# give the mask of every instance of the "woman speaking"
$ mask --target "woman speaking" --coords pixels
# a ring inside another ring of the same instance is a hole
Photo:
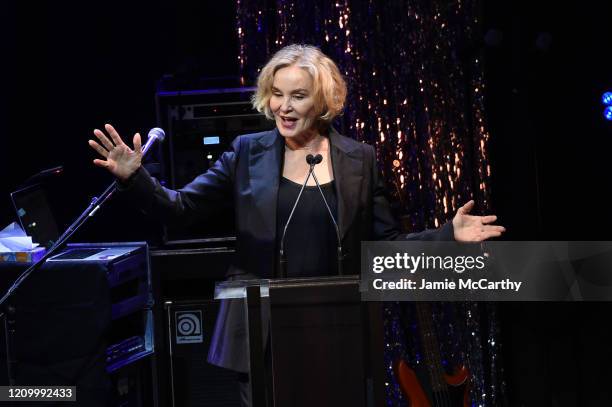
[[[230,147],[210,169],[179,190],[166,189],[141,166],[141,136],[134,134],[133,149],[126,145],[116,130],[108,123],[104,131],[93,130],[98,142],[89,139],[89,144],[100,156],[93,164],[108,169],[119,181],[120,189],[134,200],[145,213],[163,217],[167,221],[189,221],[213,216],[230,203],[234,208],[237,244],[235,257],[228,273],[230,279],[269,278],[278,276],[278,254],[287,221],[310,169],[307,157],[320,155],[320,163],[314,166],[314,176],[309,177],[294,211],[283,242],[286,259],[286,275],[293,278],[336,274],[338,238],[330,213],[337,221],[342,248],[343,268],[347,273],[359,273],[360,243],[365,240],[440,240],[479,241],[502,235],[504,227],[493,225],[496,216],[476,216],[468,215],[475,202],[470,201],[458,210],[454,218],[439,229],[406,235],[400,232],[391,214],[382,179],[379,175],[373,147],[338,134],[330,123],[342,112],[347,94],[346,84],[336,64],[315,47],[306,45],[290,45],[278,51],[261,70],[253,100],[254,107],[276,123],[274,130],[237,137]],[[242,372],[249,371],[242,307],[226,302],[221,309],[209,355],[210,363]],[[323,196],[316,185],[315,177],[320,185]]]

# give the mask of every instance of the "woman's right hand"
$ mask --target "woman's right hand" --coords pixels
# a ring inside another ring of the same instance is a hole
[[[141,165],[142,160],[141,143],[140,133],[136,133],[133,138],[134,150],[130,149],[123,141],[115,129],[109,124],[105,124],[105,129],[108,135],[98,129],[94,129],[94,134],[100,142],[89,140],[88,144],[105,159],[94,159],[93,163],[97,166],[108,169],[113,175],[122,181],[127,181],[130,176],[136,172]]]

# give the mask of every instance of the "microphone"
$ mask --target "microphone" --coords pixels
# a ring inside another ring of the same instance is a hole
[[[148,151],[156,141],[162,142],[165,138],[165,133],[163,129],[155,127],[148,132],[146,144],[142,146],[141,151],[144,158]],[[108,199],[115,192],[116,186],[116,180],[104,191],[100,198],[93,197],[92,205],[100,201],[88,215],[88,216],[92,217],[100,208],[102,203]],[[64,237],[62,236],[58,241]],[[69,229],[65,232],[69,232]]]
[[[143,156],[147,154],[148,151],[155,142],[156,141],[163,142],[165,138],[165,133],[163,129],[156,127],[157,128],[152,128],[148,133],[147,138],[148,136],[147,141],[145,145],[141,149]]]
[[[307,161],[311,166],[311,172],[324,203],[334,226],[336,232],[338,245],[337,246],[337,257],[338,275],[343,275],[343,267],[342,263],[343,259],[341,238],[339,228],[330,208],[323,192],[316,176],[313,170],[315,165],[321,163],[323,158],[321,154],[317,154],[314,158],[312,155],[307,156]],[[309,162],[309,157],[312,157]]]
[[[313,166],[322,162],[322,156],[321,154],[317,154],[316,156],[311,155],[313,154],[308,154],[306,158],[306,162],[310,165]]]
[[[286,278],[286,263],[287,263],[284,250],[284,243],[287,230],[289,224],[299,201],[307,183],[311,175],[313,175],[314,166],[313,162],[317,160],[312,155],[312,154],[308,154],[306,161],[310,166],[308,174],[301,188],[284,227],[282,237],[280,242],[279,257],[279,274],[280,278]]]

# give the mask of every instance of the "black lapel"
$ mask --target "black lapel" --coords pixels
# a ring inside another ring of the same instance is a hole
[[[362,183],[363,173],[363,150],[359,148],[359,145],[349,139],[342,137],[332,128],[330,132],[331,155],[338,205],[338,219],[341,236],[343,239],[354,218],[358,207],[358,200]]]
[[[253,140],[251,147],[249,163],[249,183],[256,208],[261,215],[266,230],[262,231],[265,235],[273,240],[276,238],[276,216],[279,182],[279,176],[284,142],[277,129],[274,129]]]

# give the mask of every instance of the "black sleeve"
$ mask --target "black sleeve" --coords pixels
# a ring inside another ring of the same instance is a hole
[[[398,225],[392,215],[386,195],[386,191],[383,179],[380,175],[376,161],[376,153],[373,146],[369,146],[370,163],[372,172],[373,198],[373,230],[375,239],[380,240],[413,240],[434,241],[438,240],[450,241],[454,241],[454,233],[452,221],[448,221],[441,227],[437,229],[429,229],[421,232],[406,234],[400,232]]]
[[[184,187],[178,190],[173,190],[163,186],[142,167],[124,184],[119,184],[118,190],[137,206],[144,214],[162,217],[164,221],[175,221],[186,224],[192,221],[212,216],[221,212],[223,208],[233,203],[233,186],[235,174],[235,169],[241,145],[241,137],[238,137],[232,144],[230,149],[224,153],[208,171],[200,175]]]

